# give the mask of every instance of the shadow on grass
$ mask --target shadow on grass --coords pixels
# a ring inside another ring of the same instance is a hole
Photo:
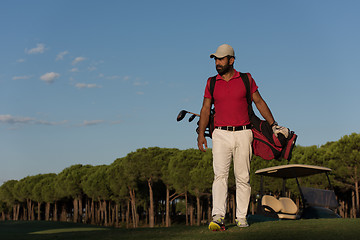
[[[186,240],[198,239],[211,240],[223,239],[230,240],[258,240],[267,239],[286,240],[290,239],[295,240],[325,240],[357,239],[360,235],[360,219],[312,219],[314,220],[276,221],[256,222],[250,223],[250,227],[246,228],[239,228],[234,224],[228,224],[227,231],[219,232],[210,232],[206,224],[201,227],[178,225],[168,228],[160,227],[152,228],[122,229],[99,227],[90,225],[58,222],[39,222],[35,221],[29,222],[14,222],[12,221],[0,222],[0,240],[33,240],[54,239],[79,240],[83,239],[90,240],[113,240],[118,239],[145,240],[143,239]]]
[[[5,221],[0,223],[0,240],[25,239],[30,239],[28,240],[37,239],[50,239],[45,235],[52,236],[59,235],[68,233],[69,234],[94,235],[93,232],[97,232],[105,230],[109,230],[111,228],[99,227],[90,225],[62,222],[36,221]]]
[[[61,233],[76,232],[80,232],[97,231],[105,231],[110,229],[102,228],[95,228],[87,227],[83,227],[81,228],[67,228],[53,229],[45,230],[34,232],[28,233],[31,234],[56,234]]]

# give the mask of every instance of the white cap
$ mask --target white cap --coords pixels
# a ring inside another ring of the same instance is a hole
[[[213,57],[219,58],[223,58],[227,56],[235,57],[233,56],[235,56],[233,48],[229,45],[228,44],[224,44],[222,45],[217,48],[216,52],[210,55],[210,58],[215,58]]]

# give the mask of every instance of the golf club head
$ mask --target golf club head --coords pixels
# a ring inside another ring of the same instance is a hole
[[[189,119],[189,120],[187,121],[192,122],[196,116],[194,113]]]
[[[177,121],[180,121],[184,118],[187,113],[187,111],[185,110],[181,110],[178,115],[177,117]]]

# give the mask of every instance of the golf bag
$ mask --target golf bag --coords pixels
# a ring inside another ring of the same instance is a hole
[[[250,84],[248,76],[246,73],[240,73],[240,76],[244,83],[246,89],[246,93],[248,105],[248,109],[249,117],[252,127],[253,136],[253,140],[252,144],[253,154],[262,158],[265,160],[278,159],[283,158],[289,160],[291,159],[291,154],[297,138],[297,135],[293,131],[289,131],[289,135],[286,139],[283,134],[278,134],[278,138],[274,135],[272,128],[268,122],[260,119],[255,114],[252,107],[252,103],[250,94]],[[216,80],[215,76],[210,79],[210,92],[213,100],[213,94]]]
[[[278,159],[283,158],[287,160],[291,160],[291,154],[296,141],[297,135],[293,131],[289,131],[289,135],[286,139],[283,134],[279,133],[277,138],[275,135],[269,123],[266,121],[259,119],[254,113],[251,119],[252,128],[253,136],[253,141],[252,146],[254,155],[261,157],[265,160]]]
[[[213,132],[215,127],[214,124],[214,116],[215,112],[213,107],[210,111],[208,126],[207,124],[204,135],[205,137],[209,137],[212,138],[212,132]],[[197,134],[199,134],[200,131],[199,126],[199,120],[197,123],[198,127],[196,129]]]

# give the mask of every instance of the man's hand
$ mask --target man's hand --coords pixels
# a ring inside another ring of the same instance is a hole
[[[205,152],[207,149],[207,141],[205,137],[203,136],[205,135],[201,135],[199,134],[197,139],[198,143],[198,147],[200,151]]]
[[[272,127],[273,132],[277,138],[279,133],[280,133],[284,135],[286,139],[289,135],[289,129],[285,127],[279,126],[278,126],[277,122],[275,122],[271,125]]]

